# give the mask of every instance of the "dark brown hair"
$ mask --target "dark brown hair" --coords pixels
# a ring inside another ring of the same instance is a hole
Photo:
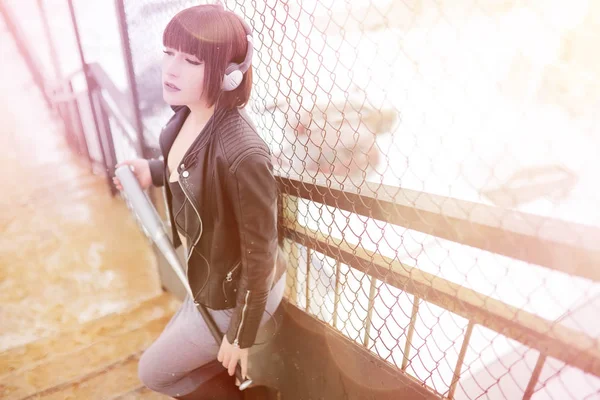
[[[252,86],[252,65],[244,74],[243,79],[239,87],[232,91],[224,92],[221,88],[226,67],[232,62],[237,63],[242,63],[246,55],[248,43],[245,30],[239,17],[216,3],[191,7],[183,10],[174,16],[165,29],[163,35],[163,45],[185,53],[194,55],[201,61],[205,63],[204,88],[204,94],[209,106],[215,105],[218,98],[218,108],[231,109],[237,107],[244,107],[249,99]]]

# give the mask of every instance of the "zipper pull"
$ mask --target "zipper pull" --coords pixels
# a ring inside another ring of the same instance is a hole
[[[231,282],[232,280],[232,275],[233,271],[229,271],[231,272],[228,272],[226,276],[226,280],[227,282]]]

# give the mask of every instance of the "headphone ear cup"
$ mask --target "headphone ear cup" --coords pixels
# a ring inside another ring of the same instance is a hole
[[[224,75],[223,83],[222,88],[225,91],[231,91],[237,88],[241,83],[243,79],[243,73],[239,70],[235,70],[231,72]]]

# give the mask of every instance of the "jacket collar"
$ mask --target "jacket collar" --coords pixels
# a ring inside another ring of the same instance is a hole
[[[165,160],[165,164],[166,166],[167,157],[177,135],[190,112],[190,109],[186,106],[170,106],[176,112],[163,129],[159,138],[159,144],[163,155]]]
[[[159,139],[160,148],[164,157],[166,168],[168,155],[175,140],[186,119],[190,113],[190,109],[186,106],[170,106],[176,112],[163,129]],[[203,132],[199,133],[200,137],[195,140],[184,156],[181,163],[185,164],[186,168],[192,166],[195,162],[195,156],[190,161],[188,157],[194,154],[194,148],[210,139],[204,135],[208,132],[212,134],[214,131],[213,125],[220,123],[227,112],[227,110],[221,108],[215,111],[203,129]],[[181,166],[177,166],[180,173]]]

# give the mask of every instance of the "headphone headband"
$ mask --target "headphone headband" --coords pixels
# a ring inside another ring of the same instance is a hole
[[[247,43],[247,50],[245,58],[241,64],[233,63],[229,64],[226,68],[222,87],[223,91],[231,91],[239,87],[243,79],[243,74],[247,72],[251,65],[253,53],[253,40],[251,28],[241,17],[238,17],[246,33]]]

